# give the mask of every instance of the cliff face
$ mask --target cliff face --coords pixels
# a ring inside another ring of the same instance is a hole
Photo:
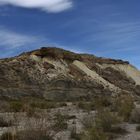
[[[31,96],[45,98],[49,100],[56,100],[61,101],[65,100],[69,101],[74,100],[89,100],[96,96],[105,95],[116,96],[122,93],[129,93],[135,96],[140,95],[140,73],[137,69],[132,66],[128,62],[120,60],[107,59],[86,54],[76,54],[76,53],[57,48],[43,48],[30,52],[24,53],[16,57],[5,59],[0,59],[0,98],[19,98],[27,96]]]

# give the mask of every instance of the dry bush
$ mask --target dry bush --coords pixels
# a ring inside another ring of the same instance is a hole
[[[23,103],[19,101],[14,101],[10,102],[10,110],[13,112],[21,112],[23,109]]]
[[[140,123],[140,109],[138,108],[137,108],[133,110],[131,114],[130,121],[130,122],[135,123]]]
[[[39,113],[38,118],[32,117],[28,117],[22,122],[22,126],[21,127],[17,127],[19,126],[18,121],[19,118],[18,118],[15,113],[15,116],[14,121],[16,122],[14,126],[10,129],[10,132],[4,133],[0,138],[0,140],[52,140],[52,136],[50,136],[50,128],[48,124],[48,117],[46,113],[40,112]]]
[[[113,126],[119,123],[120,123],[120,119],[116,114],[111,112],[108,110],[100,110],[97,112],[96,119],[96,127],[103,129],[104,132],[111,132]]]
[[[94,103],[92,102],[79,102],[77,105],[79,109],[86,110],[86,111],[90,111],[95,109]]]
[[[18,139],[19,140],[52,140],[52,136],[48,133],[50,133],[50,129],[48,123],[48,117],[50,116],[46,116],[48,115],[40,112],[39,113],[38,117],[31,116],[27,119],[25,123],[24,130],[22,131],[18,131],[17,135]]]
[[[13,124],[11,123],[13,122],[5,120],[3,117],[0,117],[0,127],[9,127]]]
[[[44,101],[32,101],[30,104],[31,107],[35,108],[46,109],[55,108],[56,107],[56,103],[52,102]]]
[[[0,138],[0,140],[18,140],[15,134],[14,136],[11,132],[7,132],[3,134],[2,134]]]
[[[10,132],[7,132],[3,134],[0,138],[0,140],[53,140],[52,136],[50,136],[46,131],[38,130],[34,130],[36,129],[32,130],[26,130],[17,132],[15,135]]]
[[[109,138],[106,133],[105,134],[102,130],[95,127],[93,127],[84,132],[81,138],[81,140],[109,140]]]
[[[68,116],[63,115],[59,113],[56,114],[55,123],[52,128],[57,131],[66,130],[68,125],[67,124]]]
[[[136,128],[136,131],[140,131],[140,126],[139,124]]]
[[[4,101],[0,100],[0,112],[8,112],[10,110],[10,106],[8,102],[6,101]]]
[[[84,119],[83,123],[85,130],[82,137],[82,140],[108,140],[113,138],[117,136],[115,135],[121,134],[126,132],[126,131],[121,129],[121,132],[120,130],[117,126],[121,121],[119,117],[118,118],[117,113],[111,112],[110,113],[109,109],[103,108],[99,108],[101,109],[97,110],[96,115],[95,117],[85,118]]]
[[[33,129],[35,130],[31,129],[33,130],[25,130],[17,133],[17,140],[53,140],[53,138],[44,130],[45,131],[41,130],[37,130]]]
[[[95,97],[95,98],[91,100],[93,101],[87,102],[82,102],[82,101],[77,104],[78,108],[88,111],[97,110],[101,108],[105,108],[110,107],[112,103],[110,102],[112,101],[110,97],[108,96],[98,96],[100,97]]]
[[[98,109],[103,108],[110,107],[112,103],[112,98],[108,96],[100,96],[98,97],[97,97],[93,100],[95,108],[98,110]]]
[[[135,108],[134,101],[132,97],[128,95],[123,95],[114,100],[114,110],[119,113],[117,114],[122,117],[123,121],[129,121],[130,119],[131,114],[133,109]]]
[[[71,139],[77,140],[81,140],[82,138],[82,134],[77,134],[75,129],[74,128],[71,132],[71,137],[70,135]]]

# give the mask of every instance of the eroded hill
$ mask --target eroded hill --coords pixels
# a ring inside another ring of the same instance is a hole
[[[138,140],[140,136],[139,132],[140,128],[140,72],[133,66],[126,61],[102,58],[87,54],[79,54],[61,49],[47,47],[49,48],[43,48],[22,54],[16,57],[4,59],[0,59],[0,140],[53,140],[129,140]]]
[[[47,48],[43,48],[30,52],[24,53],[16,57],[4,59],[0,59],[0,95],[2,99],[2,97],[15,98],[20,98],[24,96],[31,96],[44,97],[49,100],[82,100],[80,99],[87,100],[98,95],[109,95],[114,96],[119,94],[123,92],[129,92],[134,95],[140,95],[140,72],[128,62],[120,60],[108,59],[97,57],[93,55],[83,54],[76,54],[76,53],[57,48]]]

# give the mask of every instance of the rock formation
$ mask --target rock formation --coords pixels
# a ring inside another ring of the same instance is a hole
[[[16,57],[8,58],[0,60],[0,98],[8,98],[17,99],[22,97],[31,96],[42,98],[49,100],[65,101],[78,100],[89,100],[96,96],[104,95],[117,96],[121,93],[129,93],[135,96],[140,95],[140,72],[134,67],[126,61],[110,59],[99,57],[93,55],[83,54],[79,54],[58,48],[45,47],[40,49],[25,53],[23,53]]]

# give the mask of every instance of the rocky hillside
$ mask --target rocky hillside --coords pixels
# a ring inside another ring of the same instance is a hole
[[[84,54],[79,54],[58,48],[46,47],[48,48],[43,48],[22,54],[16,57],[4,59],[0,59],[0,98],[6,98],[15,99],[28,96],[32,96],[37,97],[44,98],[48,100],[63,101],[85,100],[89,100],[96,96],[104,95],[117,96],[123,93],[129,93],[134,96],[138,97],[140,94],[140,72],[128,62],[120,60],[108,59],[92,55]]]

